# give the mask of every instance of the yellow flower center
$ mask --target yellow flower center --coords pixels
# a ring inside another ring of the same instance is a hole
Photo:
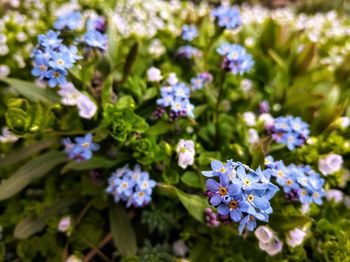
[[[225,187],[220,187],[219,190],[219,194],[222,196],[227,194],[227,188]]]
[[[58,72],[54,72],[53,74],[55,78],[56,78],[60,76],[60,73]]]
[[[62,59],[58,59],[57,62],[59,65],[64,65],[64,61]]]
[[[221,167],[219,170],[219,172],[225,173],[224,172],[226,171],[225,167]]]
[[[232,200],[229,204],[230,209],[236,209],[238,206],[238,202],[234,200]]]
[[[142,191],[138,193],[138,195],[139,197],[143,197],[144,196],[144,192]]]
[[[287,182],[286,182],[288,186],[292,185],[293,183],[294,182],[290,179],[288,179]]]
[[[284,175],[284,174],[280,169],[277,173],[278,178],[279,177],[283,177]]]
[[[243,183],[247,186],[251,185],[251,181],[250,180],[246,178],[247,179],[244,179]]]
[[[254,200],[254,197],[251,193],[250,195],[248,195],[247,199],[250,203],[251,202]]]
[[[39,67],[41,71],[45,71],[46,69],[47,68],[43,65],[39,66]]]
[[[86,142],[81,145],[85,148],[89,148],[90,144],[87,142]]]
[[[124,189],[128,188],[128,183],[124,182],[123,182],[121,186],[122,186],[123,190]]]

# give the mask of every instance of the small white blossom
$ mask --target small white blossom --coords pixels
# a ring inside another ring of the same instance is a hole
[[[266,113],[262,113],[264,114],[259,115],[258,121],[263,123],[265,128],[267,129],[273,126],[275,120],[274,119],[271,115],[272,114]]]
[[[254,113],[252,112],[247,112],[243,113],[243,118],[245,122],[248,126],[254,126],[256,123],[256,117]]]
[[[335,203],[339,203],[343,201],[344,196],[342,191],[334,189],[331,189],[326,192],[326,197],[328,201],[334,201]]]
[[[256,129],[250,128],[248,131],[248,140],[250,144],[251,144],[255,143],[259,141],[259,137],[258,133]]]
[[[66,262],[81,262],[84,261],[75,255],[71,255],[67,258]]]
[[[268,242],[264,243],[259,241],[259,248],[264,251],[268,253],[271,256],[273,256],[282,251],[283,245],[282,241],[281,241],[275,236]]]
[[[302,244],[303,241],[305,236],[306,236],[306,232],[305,231],[298,228],[294,228],[293,230],[288,231],[286,239],[287,244],[292,247],[295,247]]]
[[[327,175],[332,174],[336,172],[342,168],[343,160],[342,156],[337,154],[329,154],[324,158],[319,160],[318,165],[319,170],[320,170],[323,175]]]
[[[81,94],[74,86],[72,83],[69,82],[64,85],[63,84],[58,92],[58,93],[61,97],[61,102],[63,105],[67,105],[72,106],[76,105],[79,97]]]
[[[97,107],[93,101],[87,95],[81,94],[78,98],[77,103],[77,107],[79,111],[79,116],[86,119],[91,119],[95,114],[97,110]]]
[[[58,231],[63,232],[67,232],[71,226],[71,220],[70,216],[66,216],[62,218],[59,222],[58,227]]]
[[[272,240],[274,235],[273,233],[268,227],[264,226],[260,226],[254,231],[255,235],[259,241],[263,243],[267,243]]]
[[[253,86],[253,84],[251,80],[247,79],[243,79],[240,84],[240,89],[241,87],[242,91],[247,92],[251,91],[251,90]]]
[[[176,74],[177,73],[170,73],[167,79],[167,82],[171,85],[175,85],[178,81]]]
[[[161,72],[158,68],[152,67],[148,69],[147,73],[147,77],[148,81],[155,82],[159,82],[163,77],[162,78]]]
[[[180,239],[180,240],[175,241],[172,246],[174,254],[179,257],[184,257],[188,251],[189,250],[187,246],[186,245],[184,240]]]
[[[3,127],[2,130],[2,135],[0,135],[0,143],[11,143],[15,142],[19,139],[16,135],[12,134],[8,128],[9,127]]]
[[[0,65],[0,78],[2,78],[8,76],[10,73],[10,68],[6,65]]]
[[[178,154],[178,164],[181,168],[186,169],[187,167],[188,166],[193,164],[194,162],[195,151],[194,146],[194,142],[191,140],[187,140],[181,139],[177,145],[176,150],[176,151]]]

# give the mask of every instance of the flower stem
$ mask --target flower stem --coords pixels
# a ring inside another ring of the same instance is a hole
[[[219,117],[220,113],[220,105],[222,101],[224,90],[224,85],[226,78],[226,72],[223,71],[222,75],[221,76],[220,85],[219,83],[218,97],[216,103],[214,115],[215,131],[215,146],[218,150],[219,149],[220,131]]]

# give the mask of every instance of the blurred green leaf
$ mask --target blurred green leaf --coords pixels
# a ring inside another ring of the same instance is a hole
[[[6,166],[14,164],[20,161],[30,157],[43,150],[49,147],[58,141],[54,140],[56,139],[50,138],[52,139],[40,141],[29,145],[29,146],[22,148],[16,151],[14,151],[10,153],[4,157],[0,159],[0,166]]]
[[[21,167],[9,178],[2,181],[0,185],[0,201],[7,199],[11,197],[22,190],[34,180],[40,178],[46,174],[51,170],[58,165],[63,163],[67,161],[66,155],[64,152],[50,151],[29,161]]]
[[[137,249],[136,235],[130,220],[127,212],[123,206],[119,204],[115,205],[111,205],[109,212],[109,216],[110,226],[114,242],[119,252],[124,256],[132,256],[136,255]]]
[[[37,87],[34,83],[17,79],[11,78],[3,78],[0,80],[10,85],[10,87],[15,89],[22,95],[30,100],[34,102],[42,101],[47,103],[60,102],[60,99],[58,95],[51,89],[47,89],[49,88],[44,89]]]
[[[270,224],[273,228],[274,229],[280,232],[281,231],[288,231],[297,227],[301,227],[308,223],[312,221],[313,220],[309,217],[301,215],[283,214],[274,212],[274,213],[270,215]]]
[[[208,202],[206,198],[195,195],[185,193],[182,191],[178,189],[176,189],[177,194],[179,198],[179,199],[183,205],[194,218],[203,223],[204,223],[204,211],[208,206]]]
[[[127,55],[123,70],[123,76],[121,82],[124,82],[128,77],[131,72],[132,68],[133,65],[136,59],[138,52],[138,48],[139,44],[136,42],[130,49],[128,55]]]
[[[202,182],[200,178],[198,173],[193,171],[186,171],[185,173],[181,175],[181,181],[186,185],[190,187],[198,188],[202,188],[203,187]]]

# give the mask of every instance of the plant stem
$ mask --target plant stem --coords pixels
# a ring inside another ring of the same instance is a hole
[[[219,86],[217,102],[216,103],[214,115],[215,131],[215,146],[218,150],[219,149],[220,131],[219,119],[220,111],[220,106],[222,99],[224,91],[224,85],[226,78],[226,72],[223,71],[220,82]]]
[[[86,262],[88,262],[92,260],[94,256],[98,253],[101,255],[103,254],[100,250],[102,248],[112,240],[112,233],[108,233],[101,241],[97,246],[98,247],[94,247],[85,257],[83,261]],[[106,259],[104,255],[103,255],[104,259]],[[108,257],[107,260],[108,262]]]

